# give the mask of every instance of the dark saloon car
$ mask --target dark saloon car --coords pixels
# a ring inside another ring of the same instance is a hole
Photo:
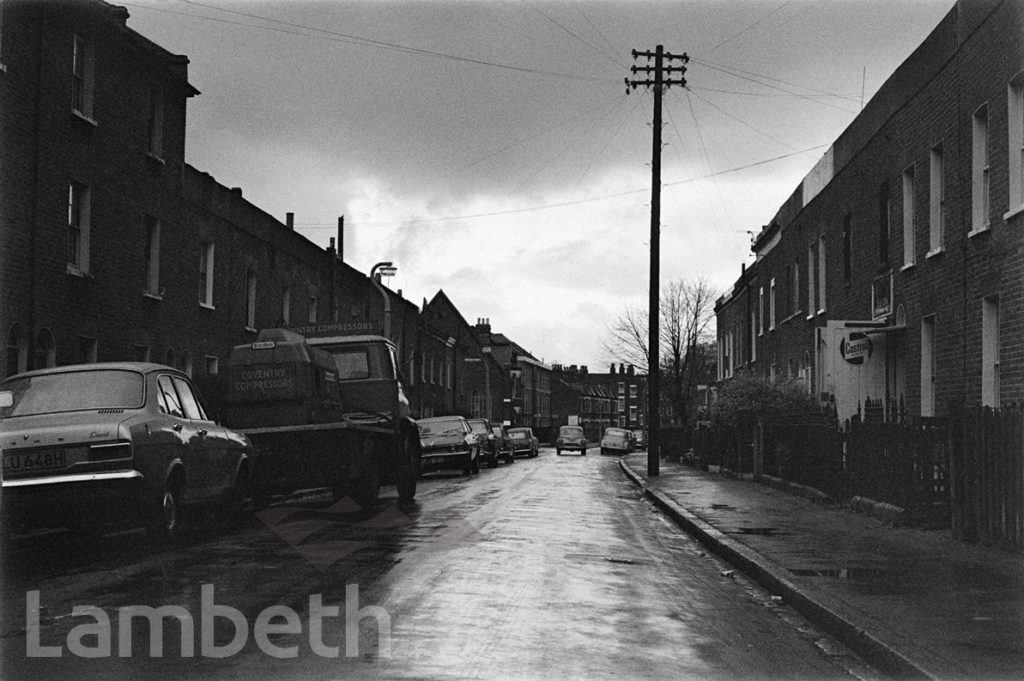
[[[478,436],[474,434],[465,418],[461,416],[445,416],[420,419],[417,422],[420,437],[422,470],[426,471],[450,468],[462,468],[463,474],[478,473],[481,448]]]
[[[494,439],[495,445],[500,457],[503,457],[506,462],[510,464],[514,462],[514,454],[510,437],[503,425],[493,425],[491,429]]]
[[[168,366],[145,363],[95,363],[39,370],[16,375],[0,383],[0,440],[4,521],[16,529],[34,526],[65,526],[96,533],[106,522],[148,527],[157,535],[171,535],[179,528],[182,506],[216,504],[234,514],[248,494],[252,445],[246,437],[218,425],[208,416],[188,376]]]
[[[512,446],[512,455],[525,454],[529,457],[536,457],[539,452],[539,441],[533,434],[532,429],[527,427],[515,427],[506,429]]]
[[[560,426],[556,441],[556,454],[561,455],[562,451],[567,450],[572,450],[579,451],[582,455],[586,455],[587,451],[587,441],[582,427],[573,425]]]
[[[481,456],[482,462],[486,462],[492,469],[498,466],[498,451],[491,425],[488,419],[478,418],[466,419],[473,433],[477,436],[481,446]]]
[[[634,447],[634,437],[632,432],[622,428],[610,427],[605,430],[600,443],[600,451],[602,455],[618,453],[623,454],[627,454],[633,451]]]

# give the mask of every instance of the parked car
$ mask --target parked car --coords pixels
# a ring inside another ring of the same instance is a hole
[[[645,431],[641,429],[637,429],[632,431],[634,438],[634,443],[635,449],[641,450],[645,450],[647,446],[647,443]]]
[[[478,436],[472,430],[464,417],[455,415],[421,419],[417,421],[420,439],[422,471],[450,468],[461,468],[464,475],[479,472],[481,446]]]
[[[514,454],[511,440],[504,426],[500,425],[492,425],[492,433],[494,437],[495,445],[500,456],[509,464],[514,463]]]
[[[634,447],[633,434],[631,431],[621,428],[611,427],[605,429],[604,433],[600,442],[600,450],[602,455],[616,453],[626,454],[632,452]]]
[[[560,456],[563,450],[572,450],[579,451],[582,455],[586,455],[587,441],[582,427],[573,425],[560,426],[556,441],[556,454]]]
[[[237,513],[248,494],[253,447],[247,437],[216,424],[208,415],[188,375],[167,366],[147,363],[94,363],[33,371],[15,375],[0,383],[0,448],[2,452],[3,518],[16,528],[65,526],[95,534],[109,522],[146,527],[159,536],[171,536],[180,528],[183,506],[219,505],[230,513]]]
[[[529,457],[536,457],[539,453],[539,441],[534,435],[531,428],[527,427],[516,427],[506,429],[511,443],[513,455],[525,453]]]
[[[498,451],[493,434],[491,425],[488,419],[477,418],[467,420],[471,429],[477,436],[481,446],[481,460],[492,468],[498,467]]]

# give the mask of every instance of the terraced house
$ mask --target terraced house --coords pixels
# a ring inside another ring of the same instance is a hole
[[[191,375],[215,408],[227,380],[220,368],[233,345],[255,341],[261,328],[288,327],[308,335],[381,334],[392,339],[409,398],[417,415],[473,412],[509,422],[513,398],[525,404],[533,421],[548,423],[547,378],[535,375],[544,366],[535,360],[521,383],[532,390],[511,394],[513,377],[525,370],[498,365],[479,348],[474,332],[451,305],[450,317],[460,325],[427,313],[344,261],[342,219],[336,244],[320,247],[296,231],[292,212],[279,221],[244,197],[242,188],[228,187],[186,162],[186,113],[188,101],[200,93],[188,81],[188,57],[172,53],[128,27],[129,10],[100,0],[1,0],[0,5],[0,333],[4,333],[0,379],[31,369],[95,361],[150,361],[176,366]],[[521,365],[533,361],[523,350]]]
[[[944,416],[961,404],[996,406],[1024,400],[1024,4],[1017,0],[960,0],[922,43],[891,76],[755,238],[752,249],[757,257],[716,306],[720,381],[744,371],[778,380],[799,380],[843,421],[855,415],[880,419]]]

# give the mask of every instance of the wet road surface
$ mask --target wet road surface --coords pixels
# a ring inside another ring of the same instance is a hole
[[[539,456],[472,475],[430,474],[422,482],[414,506],[398,508],[393,489],[385,488],[383,502],[371,510],[313,495],[278,503],[236,528],[200,518],[173,546],[154,545],[136,531],[77,541],[64,534],[18,539],[4,552],[0,646],[2,679],[198,678],[237,679],[803,679],[877,678],[876,674],[789,609],[741,577],[653,511],[618,469],[615,457],[564,455],[545,448]]]

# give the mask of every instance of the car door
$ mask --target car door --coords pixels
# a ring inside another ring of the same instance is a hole
[[[186,416],[194,426],[202,447],[202,455],[199,460],[201,469],[194,472],[197,478],[197,494],[203,499],[222,496],[233,484],[235,471],[233,452],[230,441],[225,430],[207,416],[192,385],[183,376],[173,376],[173,383],[179,397]]]
[[[206,450],[205,433],[201,434],[199,426],[188,417],[172,376],[168,374],[160,374],[157,379],[161,407],[170,421],[172,429],[179,435],[174,456],[184,464],[186,485],[182,492],[182,501],[191,501],[202,497],[201,490],[204,484],[202,473],[205,467]]]

